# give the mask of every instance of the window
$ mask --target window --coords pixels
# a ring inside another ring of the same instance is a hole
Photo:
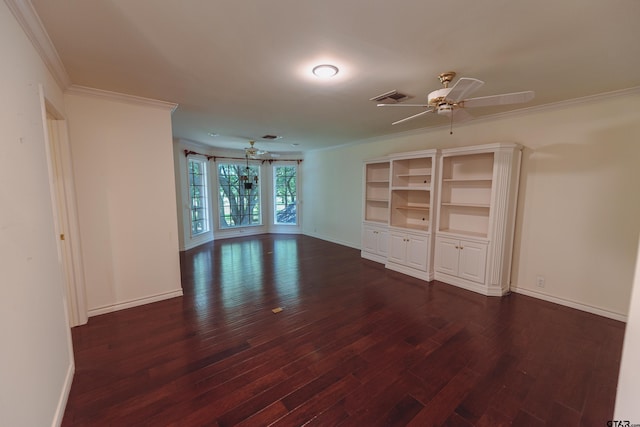
[[[256,225],[262,225],[259,180],[260,168],[256,165],[248,165],[237,163],[218,164],[219,200],[219,208],[220,228],[231,228]],[[253,185],[244,185],[247,183],[253,183]],[[247,181],[242,179],[247,176]],[[255,177],[259,181],[253,181]]]
[[[292,165],[288,166],[274,166],[274,220],[275,224],[289,224],[293,225],[297,224],[297,165]]]
[[[191,235],[195,236],[209,231],[207,182],[206,165],[206,161],[197,159],[188,159],[189,188],[190,200],[191,224]]]

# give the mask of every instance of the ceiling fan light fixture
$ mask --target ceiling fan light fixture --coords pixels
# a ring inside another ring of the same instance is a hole
[[[439,105],[436,110],[437,114],[442,115],[444,115],[448,117],[452,114],[454,107],[451,105],[444,103],[440,105]]]
[[[316,66],[312,69],[312,73],[316,76],[320,78],[329,78],[334,76],[340,71],[336,66],[329,64],[322,64]]]

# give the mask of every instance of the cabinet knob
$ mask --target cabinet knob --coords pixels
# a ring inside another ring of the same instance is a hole
[[[460,247],[459,246],[455,246],[456,249],[460,249]]]
[[[465,248],[461,246],[460,247],[461,250]]]

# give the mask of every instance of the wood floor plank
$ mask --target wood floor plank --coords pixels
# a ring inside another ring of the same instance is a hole
[[[76,371],[62,426],[245,426],[282,425],[337,426],[444,425],[448,426],[555,425],[605,425],[612,417],[624,332],[622,323],[517,294],[490,298],[438,282],[429,283],[385,269],[383,265],[361,259],[358,250],[305,236],[272,234],[214,241],[179,254],[184,296],[91,318],[88,324],[72,329]],[[270,309],[284,307],[277,315]]]
[[[319,414],[321,414],[331,408],[337,402],[341,400],[355,388],[360,384],[356,378],[348,374],[346,375],[340,375],[337,380],[328,386],[308,397],[292,410],[272,424],[274,426],[300,426],[305,425]],[[287,397],[283,401],[288,408]]]

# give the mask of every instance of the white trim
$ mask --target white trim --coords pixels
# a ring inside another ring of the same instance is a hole
[[[38,15],[30,1],[20,0],[5,0],[6,4],[29,39],[50,72],[59,85],[63,89],[71,85],[71,80],[61,60],[55,47],[43,25]]]
[[[205,150],[210,151],[215,149],[216,147],[194,140],[182,137],[174,137],[173,141],[176,143],[185,145],[187,148],[191,148]],[[239,152],[241,150],[235,150]],[[202,154],[209,155],[204,153]]]
[[[190,154],[186,156],[186,163],[188,206],[189,239],[190,243],[204,241],[209,238],[213,238],[213,233],[212,231],[213,225],[211,216],[212,212],[212,206],[210,186],[210,165],[206,156],[199,154]],[[190,171],[190,161],[201,166],[203,179],[205,210],[205,216],[206,230],[193,235],[193,201],[191,189],[193,184],[192,179],[192,175]],[[185,234],[185,245],[187,236]]]
[[[488,297],[500,297],[505,294],[500,287],[486,287],[485,285],[473,282],[456,276],[452,276],[441,272],[435,271],[434,276],[435,280],[448,285],[459,287],[466,290],[475,292]]]
[[[300,225],[298,207],[299,193],[300,187],[298,183],[300,169],[299,164],[295,163],[296,164],[270,165],[271,173],[271,192],[270,196],[271,202],[270,204],[272,209],[271,216],[269,223],[269,228],[292,227],[299,229]],[[295,201],[296,207],[296,224],[284,223],[277,223],[276,220],[277,216],[276,205],[276,195],[277,169],[283,167],[291,167],[292,165],[295,169],[296,187]]]
[[[270,234],[265,225],[255,225],[253,226],[234,227],[221,229],[219,227],[214,233],[214,240],[218,240],[225,239],[241,237],[252,236],[266,234]]]
[[[52,426],[58,427],[61,426],[63,419],[71,388],[75,371],[75,366],[72,358],[71,362],[68,367],[67,371],[61,392],[56,409],[54,417],[52,421]]]
[[[72,85],[65,90],[65,94],[88,96],[122,102],[130,104],[147,106],[170,110],[172,114],[177,109],[178,104],[170,102],[158,100],[132,95],[76,85]]]
[[[89,310],[88,315],[91,317],[121,310],[151,303],[173,298],[183,296],[183,289],[175,290],[145,297],[134,299],[120,303],[112,304],[92,309]]]
[[[416,278],[429,282],[433,280],[434,276],[432,272],[422,271],[386,260],[385,268],[394,271]]]
[[[203,234],[207,235],[205,236],[200,235],[196,237],[205,237],[200,239],[195,239],[193,238],[189,239],[189,242],[185,242],[184,248],[180,250],[183,251],[189,250],[204,244],[214,241],[214,237],[212,232],[210,231],[208,232]]]
[[[361,251],[361,247],[350,242],[348,242],[328,237],[328,236],[321,235],[317,233],[302,232],[301,234],[304,235],[311,237],[317,238],[321,240],[324,240],[329,242],[338,244],[344,246],[350,247]]]
[[[361,250],[361,258],[367,259],[384,265],[387,261],[387,257],[364,250]]]
[[[523,288],[512,285],[510,289],[513,292],[521,294],[543,300],[572,308],[586,312],[605,317],[623,322],[627,322],[627,315],[615,312],[570,300]]]
[[[441,150],[441,154],[443,158],[453,156],[457,156],[461,153],[468,154],[494,152],[496,154],[505,149],[508,154],[512,154],[511,151],[516,150],[522,150],[522,145],[515,143],[506,142],[508,143],[496,143],[468,146],[456,147],[444,149]]]
[[[83,260],[80,242],[80,234],[77,213],[75,188],[67,127],[67,123],[64,117],[46,98],[44,87],[40,83],[39,88],[45,144],[48,164],[51,172],[57,163],[59,170],[49,177],[52,194],[52,206],[54,210],[54,219],[61,232],[65,234],[65,239],[64,243],[57,241],[61,266],[64,272],[64,279],[69,327],[72,327],[87,323],[87,314]],[[50,123],[48,113],[54,116]]]

